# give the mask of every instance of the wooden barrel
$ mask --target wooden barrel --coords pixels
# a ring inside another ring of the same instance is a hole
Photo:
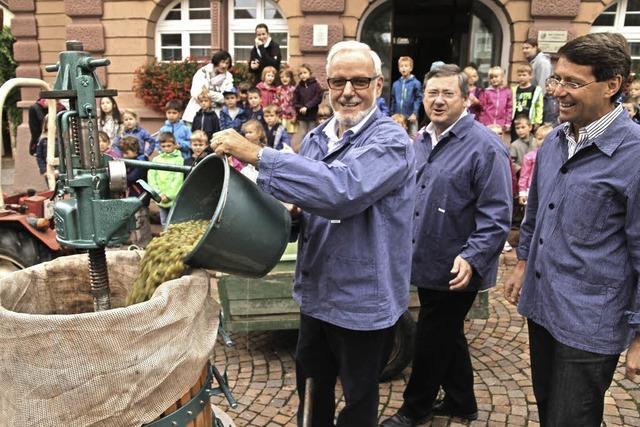
[[[214,421],[215,419],[210,402],[210,395],[212,380],[212,373],[208,362],[203,369],[196,383],[177,401],[163,412],[159,418],[151,423],[145,425],[145,427],[210,427],[215,426]]]

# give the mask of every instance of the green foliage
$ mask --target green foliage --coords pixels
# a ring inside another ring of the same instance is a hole
[[[235,87],[237,88],[238,84],[242,82],[249,82],[253,85],[254,76],[249,70],[248,63],[234,63],[232,70],[230,70],[233,75],[233,82]]]
[[[16,77],[16,72],[17,64],[13,58],[13,45],[15,41],[8,26],[4,26],[0,34],[0,86],[8,80]],[[21,123],[22,116],[20,110],[17,106],[18,101],[20,101],[20,91],[16,89],[6,99],[4,108],[7,112],[7,117],[14,127],[11,131],[15,132],[15,128]]]

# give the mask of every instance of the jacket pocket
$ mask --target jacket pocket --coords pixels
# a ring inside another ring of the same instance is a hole
[[[574,278],[565,276],[558,276],[549,284],[548,303],[546,310],[550,310],[549,317],[555,325],[566,331],[585,336],[591,336],[599,332],[606,305],[609,286],[602,284],[596,284],[580,281]]]
[[[372,259],[364,258],[350,258],[333,255],[329,259],[328,265],[331,269],[328,274],[326,299],[330,305],[349,312],[364,313],[370,313],[379,310],[379,289],[375,263]]]
[[[576,189],[575,187],[570,189],[565,198],[561,221],[564,229],[568,234],[585,242],[593,241],[600,237],[600,233],[604,228],[613,202],[611,197],[589,192],[584,189]]]

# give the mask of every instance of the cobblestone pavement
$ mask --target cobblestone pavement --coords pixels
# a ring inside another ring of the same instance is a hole
[[[539,426],[530,378],[527,331],[525,323],[515,310],[502,296],[500,283],[490,294],[490,316],[488,320],[471,320],[467,322],[466,328],[475,374],[475,389],[479,407],[479,419],[471,423],[463,422],[459,419],[438,417],[426,425],[435,427],[452,426]],[[295,388],[295,372],[294,355],[296,336],[295,331],[274,331],[268,332],[232,335],[236,345],[229,349],[219,342],[215,351],[215,363],[221,371],[226,364],[233,394],[239,403],[237,409],[231,409],[223,398],[215,397],[214,402],[227,412],[238,426],[294,427],[298,398]],[[640,386],[624,378],[624,359],[623,355],[605,400],[604,418],[607,426],[640,426],[639,406],[640,400]],[[410,368],[406,368],[401,376],[390,382],[380,384],[380,420],[385,419],[395,413],[402,403],[402,394],[410,373]],[[515,260],[512,252],[502,259],[501,277],[508,273]],[[338,410],[344,405],[339,385],[335,395],[339,399]]]

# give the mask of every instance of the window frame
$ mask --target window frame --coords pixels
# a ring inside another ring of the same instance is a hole
[[[615,3],[612,3],[606,6],[601,13],[615,5],[616,7],[613,26],[591,26],[590,33],[609,32],[616,32],[621,34],[626,38],[628,43],[636,43],[640,44],[640,26],[625,26],[624,24],[627,13],[628,0],[620,0]],[[631,56],[632,61],[635,60],[640,62],[640,55],[636,56]],[[640,11],[631,12],[640,15]],[[636,71],[640,72],[640,68]],[[594,20],[598,18],[600,14]]]
[[[211,15],[208,19],[189,19],[189,0],[174,0],[164,8],[158,20],[155,30],[155,57],[158,62],[170,62],[170,60],[162,60],[162,41],[161,39],[163,34],[179,34],[181,37],[181,61],[191,56],[191,48],[203,48],[199,45],[193,47],[190,43],[190,34],[208,34],[210,38],[210,42],[207,47],[211,50],[212,23]],[[179,4],[181,20],[166,20],[167,15]],[[195,10],[203,10],[203,8],[195,8]]]
[[[256,19],[238,19],[234,18],[235,0],[229,0],[228,15],[229,28],[228,31],[228,45],[229,51],[235,62],[244,63],[248,61],[240,60],[236,60],[235,50],[236,48],[234,35],[237,33],[242,33],[255,35],[255,27],[260,23],[266,24],[270,33],[286,33],[287,37],[286,55],[283,55],[282,62],[284,64],[288,62],[289,52],[290,36],[287,19],[278,4],[270,0],[256,0]],[[281,19],[264,19],[265,7],[267,2],[277,10],[283,18]]]

